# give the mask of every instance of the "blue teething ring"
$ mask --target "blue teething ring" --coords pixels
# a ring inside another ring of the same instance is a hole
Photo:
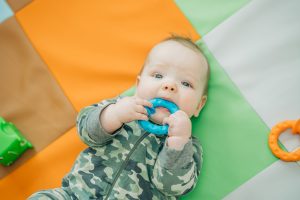
[[[159,98],[155,98],[150,100],[153,106],[152,108],[146,107],[145,107],[149,116],[153,115],[155,112],[155,108],[158,107],[163,107],[167,108],[170,112],[171,114],[175,113],[179,109],[175,103]],[[138,120],[139,125],[146,131],[157,135],[164,135],[168,133],[168,125],[158,125],[153,123],[149,121],[142,120]]]

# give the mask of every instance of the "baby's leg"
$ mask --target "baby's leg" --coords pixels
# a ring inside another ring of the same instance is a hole
[[[54,189],[46,190],[42,190],[31,195],[28,199],[29,200],[71,200],[71,199],[67,192],[60,188],[56,188]]]

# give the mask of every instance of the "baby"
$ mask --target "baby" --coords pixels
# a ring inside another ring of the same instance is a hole
[[[137,78],[135,95],[130,97],[119,97],[101,102],[97,104],[82,109],[77,118],[77,126],[80,137],[89,147],[79,155],[70,173],[64,177],[61,188],[40,191],[32,195],[29,199],[78,199],[82,200],[91,199],[176,199],[190,191],[195,187],[202,163],[202,149],[197,139],[191,135],[192,127],[190,117],[197,116],[207,101],[207,86],[209,74],[208,63],[198,47],[190,39],[179,36],[171,36],[153,47],[147,57],[142,70]],[[158,97],[173,102],[179,107],[178,111],[172,114],[165,108],[161,107],[156,108],[156,113],[149,118],[145,106],[153,107],[149,100]],[[168,135],[156,135],[145,131],[138,125],[137,120],[149,120],[157,124],[169,124]]]

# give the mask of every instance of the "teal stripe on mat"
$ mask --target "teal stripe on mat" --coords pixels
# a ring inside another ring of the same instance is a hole
[[[189,20],[193,26],[201,36],[203,36],[223,21],[250,1],[251,0],[236,0],[232,1],[216,0],[175,0],[177,5],[182,11]]]
[[[13,14],[13,13],[9,6],[6,2],[5,0],[0,0],[0,23],[1,23],[5,20],[14,15]]]

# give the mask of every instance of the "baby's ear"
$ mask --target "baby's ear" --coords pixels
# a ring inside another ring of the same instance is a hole
[[[134,96],[138,95],[137,94],[137,88],[140,81],[140,75],[138,75],[136,81],[135,85],[135,89]]]
[[[202,96],[202,97],[200,101],[194,114],[195,117],[198,117],[200,112],[204,106],[207,100],[207,96],[206,95]]]
[[[138,75],[136,81],[136,85],[137,87],[140,81],[140,77],[141,79],[140,75]]]

